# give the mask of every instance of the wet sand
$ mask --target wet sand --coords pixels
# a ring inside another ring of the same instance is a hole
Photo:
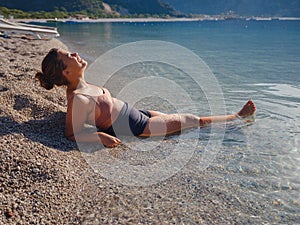
[[[255,224],[283,222],[288,223],[293,221],[289,217],[276,219],[277,214],[270,205],[280,204],[258,196],[242,195],[243,191],[248,189],[241,187],[238,182],[234,183],[227,179],[228,175],[222,166],[223,157],[216,160],[221,163],[215,163],[204,170],[197,170],[193,166],[199,163],[197,157],[192,159],[186,166],[173,176],[154,184],[143,186],[129,186],[117,183],[95,172],[86,161],[76,144],[65,139],[63,135],[65,111],[66,113],[65,90],[60,87],[50,91],[44,90],[34,78],[36,71],[40,69],[41,60],[51,47],[66,47],[59,41],[54,38],[50,41],[29,39],[21,36],[14,36],[10,38],[0,37],[0,131],[1,138],[0,147],[0,224],[179,224]],[[96,149],[96,153],[84,153],[93,155],[101,151],[105,154],[142,164],[142,159],[132,151],[126,151],[123,145],[115,149]],[[142,154],[142,157],[151,158],[152,154]],[[164,150],[163,146],[157,153],[159,155]],[[170,139],[165,141],[166,144],[175,140]],[[153,156],[153,161],[158,160]]]

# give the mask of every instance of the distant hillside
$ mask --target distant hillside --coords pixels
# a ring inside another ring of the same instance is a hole
[[[174,15],[175,11],[169,4],[165,3],[160,0],[96,0],[31,0],[27,1],[19,0],[0,0],[0,6],[6,7],[10,9],[16,9],[21,10],[26,12],[33,11],[52,11],[57,10],[71,12],[81,11],[85,11],[88,13],[95,13],[100,12],[104,10],[103,2],[108,3],[113,10],[125,12],[128,14],[143,14]]]
[[[28,12],[44,11],[51,12],[57,10],[65,12],[78,12],[96,16],[105,16],[105,14],[113,13],[112,11],[117,11],[121,14],[141,15],[164,15],[179,16],[181,12],[185,14],[202,14],[215,15],[225,13],[232,11],[236,14],[244,16],[293,16],[300,17],[300,0],[31,0],[27,1],[23,0],[0,0],[0,7],[3,6],[12,9],[16,9]],[[104,10],[103,2],[107,3],[106,7]]]
[[[184,13],[200,14],[204,14],[213,15],[225,13],[229,11],[233,11],[239,15],[250,16],[259,16],[263,15],[268,16],[295,16],[300,17],[300,0],[164,0],[164,2],[171,4],[175,9]]]
[[[12,9],[18,9],[26,12],[31,11],[44,11],[65,10],[71,12],[84,10],[91,11],[103,10],[102,0],[31,0],[27,1],[21,0],[0,0],[0,6],[3,6]]]
[[[157,14],[161,15],[163,14],[174,15],[175,13],[174,8],[170,5],[160,0],[105,0],[105,2],[111,5],[118,11],[126,11],[130,14]]]

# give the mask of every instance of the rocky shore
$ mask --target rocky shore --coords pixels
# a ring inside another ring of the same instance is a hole
[[[61,42],[55,39],[49,40],[33,40],[27,37],[19,36],[13,36],[9,38],[0,37],[0,147],[0,224],[259,224],[271,222],[276,223],[276,212],[268,208],[269,202],[263,198],[253,199],[246,195],[238,195],[244,191],[238,183],[232,183],[223,178],[227,176],[219,163],[214,165],[203,171],[198,171],[188,165],[173,176],[158,183],[146,186],[128,186],[116,183],[112,180],[108,179],[93,171],[79,150],[76,144],[65,139],[63,135],[66,106],[64,88],[59,88],[49,91],[44,90],[34,78],[35,73],[39,70],[41,61],[51,47],[65,47]],[[124,146],[116,149],[103,149],[102,151],[121,156]],[[133,158],[135,163],[143,163],[131,152],[127,152],[127,158]],[[197,165],[197,159],[192,159],[189,164]]]
[[[50,41],[40,40],[33,40],[29,37],[19,36],[13,36],[9,38],[0,37],[0,97],[0,134],[1,138],[0,149],[0,224],[63,224],[72,217],[73,212],[71,208],[77,200],[75,196],[78,180],[78,173],[86,164],[80,157],[75,145],[65,140],[62,133],[65,107],[64,93],[63,89],[57,89],[52,92],[45,92],[34,79],[34,75],[39,68],[42,58],[51,47],[64,47],[62,43],[54,39]]]

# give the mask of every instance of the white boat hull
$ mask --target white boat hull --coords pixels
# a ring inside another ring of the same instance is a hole
[[[13,33],[16,33],[29,34],[33,35],[39,39],[45,38],[49,39],[60,36],[56,28],[43,26],[39,26],[26,24],[16,23],[10,22],[3,19],[0,19],[0,31],[4,32],[4,34],[8,36]]]

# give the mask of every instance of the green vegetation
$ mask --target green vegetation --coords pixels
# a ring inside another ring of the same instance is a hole
[[[128,18],[137,17],[143,18],[148,17],[172,17],[180,15],[168,4],[164,3],[160,0],[105,0],[112,8],[113,12],[107,12],[104,8],[102,0],[58,0],[54,1],[44,0],[33,0],[29,1],[11,0],[0,0],[0,14],[6,17],[11,16],[15,18],[42,18],[47,19],[62,18],[66,18],[80,14],[81,15],[85,15],[91,18],[107,18],[124,17]]]
[[[78,14],[87,16],[91,18],[111,18],[120,17],[131,18],[136,17],[140,18],[155,17],[165,18],[174,17],[198,17],[202,15],[221,15],[229,12],[233,12],[237,15],[246,16],[300,16],[300,0],[275,0],[271,1],[261,0],[230,0],[226,1],[214,0],[191,0],[187,1],[181,0],[54,0],[32,0],[28,1],[14,0],[0,0],[0,14],[6,17],[10,15],[16,18],[41,18],[48,19],[73,17]],[[104,8],[103,2],[108,3],[112,11]]]
[[[105,0],[105,2],[109,4],[117,11],[122,11],[120,10],[125,9],[127,10],[129,14],[140,14],[144,15],[148,14],[153,15],[155,14],[160,15],[166,15],[175,16],[177,13],[172,6],[160,0]]]
[[[31,12],[38,11],[53,12],[56,10],[64,12],[78,12],[84,10],[85,10],[89,13],[93,12],[94,13],[98,13],[102,11],[104,9],[102,4],[102,0],[47,0],[32,0],[28,1],[14,0],[0,0],[0,6],[2,6],[11,9],[17,9],[21,10],[25,12]]]
[[[21,10],[15,9],[9,9],[5,7],[0,7],[0,14],[7,18],[10,16],[12,16],[15,18],[21,18],[19,19],[28,18],[43,19],[62,18],[67,18],[72,15],[71,14],[66,12],[67,11],[62,11],[56,10],[52,12],[39,11],[35,12],[25,12]]]
[[[148,17],[155,18],[167,18],[171,16],[167,14],[152,14],[146,13],[148,14],[137,13],[131,14],[121,15],[117,13],[107,13],[104,11],[97,13],[92,12],[88,12],[85,10],[80,11],[68,12],[64,10],[45,11],[41,11],[27,12],[21,10],[15,9],[9,9],[5,7],[0,7],[0,15],[2,15],[6,18],[9,18],[9,16],[13,16],[16,19],[23,19],[27,18],[32,19],[65,19],[71,17],[75,17],[79,15],[86,16],[87,16],[92,19],[101,18],[121,18],[119,17],[126,18],[150,18]]]
[[[65,19],[71,17],[77,17],[78,15],[90,17],[88,18],[114,18],[119,17],[119,15],[115,13],[106,13],[105,11],[101,11],[97,13],[93,12],[89,12],[86,10],[76,11],[72,12],[68,12],[64,10],[44,11],[40,11],[26,12],[21,10],[15,9],[9,9],[5,7],[0,7],[0,15],[2,15],[6,18],[9,18],[9,16],[12,16],[17,19],[23,19],[27,18],[34,19],[56,19],[54,18],[61,19]]]

